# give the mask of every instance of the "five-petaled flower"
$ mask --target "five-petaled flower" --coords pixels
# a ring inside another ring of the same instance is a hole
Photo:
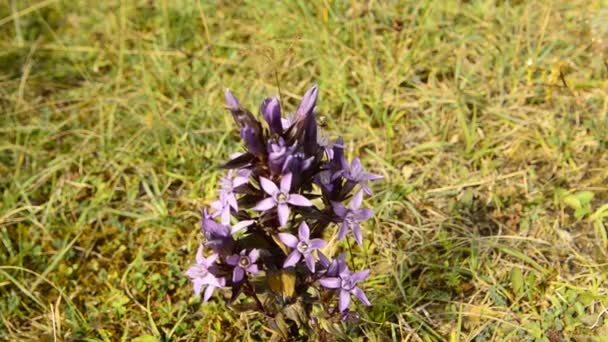
[[[364,191],[369,195],[373,194],[371,190],[366,183],[368,181],[373,181],[378,180],[383,178],[383,176],[364,172],[364,170],[358,157],[355,157],[352,161],[350,167],[347,163],[345,158],[342,163],[343,170],[337,175],[341,175],[349,181],[355,184],[359,184]]]
[[[245,273],[256,274],[259,270],[256,262],[259,256],[259,249],[253,249],[247,254],[246,250],[242,250],[240,254],[231,255],[226,258],[226,263],[229,265],[234,266],[232,279],[235,283],[243,280]]]
[[[355,194],[350,203],[348,208],[344,207],[340,202],[332,202],[332,206],[335,214],[342,220],[338,234],[338,240],[341,240],[345,238],[348,229],[351,229],[356,241],[360,245],[362,245],[362,233],[359,224],[361,222],[368,219],[373,216],[373,210],[368,208],[360,208],[362,203],[363,195],[361,190]]]
[[[313,251],[323,248],[327,245],[326,241],[319,239],[310,239],[310,233],[308,225],[304,222],[302,222],[299,227],[298,233],[298,237],[288,233],[279,233],[278,235],[280,240],[287,246],[294,249],[287,257],[283,265],[284,268],[294,266],[303,256],[307,267],[313,274],[315,271],[315,260],[312,254]]]
[[[282,176],[280,183],[280,188],[272,181],[264,177],[260,177],[260,183],[263,189],[270,197],[267,198],[259,202],[253,209],[257,211],[266,211],[276,206],[280,225],[281,227],[286,226],[290,211],[289,205],[298,206],[312,206],[312,203],[305,196],[290,193],[291,187],[292,174],[289,173]]]
[[[349,271],[345,266],[337,277],[326,277],[319,279],[319,283],[326,288],[335,289],[339,289],[339,308],[340,312],[344,312],[348,307],[350,303],[350,295],[353,294],[364,304],[368,306],[371,305],[365,294],[357,285],[357,283],[365,279],[369,274],[369,270],[366,270],[353,273]]]
[[[201,245],[198,249],[196,256],[196,264],[192,265],[185,273],[192,281],[195,295],[200,295],[203,285],[206,285],[206,287],[203,298],[204,303],[208,301],[216,288],[225,286],[225,279],[222,277],[218,278],[209,271],[209,270],[214,264],[218,257],[218,254],[213,254],[206,258],[203,255],[203,246]]]

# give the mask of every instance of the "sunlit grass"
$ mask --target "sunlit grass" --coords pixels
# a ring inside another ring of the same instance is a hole
[[[524,2],[520,1],[380,2],[343,3],[291,1],[265,1],[237,4],[188,1],[8,1],[0,7],[0,338],[11,340],[128,340],[147,335],[163,340],[264,340],[270,337],[258,315],[238,313],[221,302],[204,304],[194,297],[183,271],[192,262],[199,240],[199,209],[215,197],[218,164],[240,148],[237,133],[224,108],[222,90],[227,86],[254,112],[264,95],[279,93],[291,111],[312,82],[320,85],[319,108],[327,136],[344,135],[349,156],[360,155],[368,170],[385,176],[385,181],[374,184],[375,195],[366,201],[378,214],[364,228],[372,243],[354,251],[373,273],[363,287],[375,306],[361,309],[360,323],[338,327],[345,336],[373,341],[399,340],[558,340],[571,337],[608,335],[607,251],[608,149],[608,5],[603,1]]]

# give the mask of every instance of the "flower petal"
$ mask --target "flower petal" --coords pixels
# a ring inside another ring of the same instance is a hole
[[[280,203],[282,204],[278,204],[278,209],[277,209],[279,221],[281,227],[285,226],[287,223],[290,211],[288,205],[284,203]]]
[[[228,88],[227,87],[224,91],[225,99],[227,106],[231,109],[239,109],[241,106],[239,102],[236,97],[232,94]]]
[[[339,241],[344,239],[346,236],[348,230],[348,226],[346,222],[342,222],[339,230],[337,238]]]
[[[289,193],[291,188],[292,178],[292,174],[290,173],[286,173],[288,174],[283,175],[280,182],[280,190],[285,193]]]
[[[299,106],[296,112],[296,117],[303,117],[307,115],[312,112],[316,103],[318,95],[318,86],[315,84],[307,91],[303,97]]]
[[[308,241],[310,236],[310,233],[308,225],[304,221],[299,225],[298,236],[300,241]]]
[[[208,285],[204,291],[203,302],[207,302],[211,297],[215,289],[215,286],[209,285]]]
[[[314,273],[315,271],[315,262],[314,257],[310,254],[305,254],[304,257],[307,268],[309,269],[311,273]]]
[[[360,288],[356,287],[355,288],[351,290],[351,293],[355,295],[361,302],[367,306],[370,306],[371,304],[370,302],[363,291]]]
[[[203,264],[205,263],[205,259],[203,253],[203,246],[204,245],[200,244],[196,254],[196,263],[199,264]]]
[[[361,206],[363,198],[363,193],[360,189],[360,191],[357,191],[353,197],[350,203],[350,209],[353,210],[357,210]]]
[[[325,277],[327,278],[323,278],[319,279],[319,283],[323,286],[327,288],[332,288],[332,289],[336,288],[340,288],[341,284],[341,279],[337,277]]]
[[[348,209],[344,207],[341,203],[332,201],[331,204],[335,215],[343,219],[345,218],[348,212]]]
[[[292,248],[296,248],[299,241],[294,235],[287,233],[278,233],[278,236],[281,241],[282,242],[287,246]]]
[[[293,250],[288,256],[285,261],[283,265],[283,268],[285,268],[293,266],[301,259],[302,254],[297,250]]]
[[[239,268],[238,266],[234,268],[233,273],[233,282],[239,282],[243,279],[244,275],[244,271],[240,266]]]
[[[246,271],[251,274],[255,274],[259,272],[258,266],[255,264],[253,264],[246,268]]]
[[[240,256],[238,255],[231,255],[227,257],[226,258],[226,263],[229,265],[234,266],[238,265],[238,260],[239,262]]]
[[[369,276],[370,271],[368,270],[364,270],[362,271],[356,272],[351,275],[351,279],[355,282],[359,282],[365,279]]]
[[[200,295],[202,288],[203,284],[204,285],[202,281],[199,280],[201,279],[195,279],[192,281],[193,285],[193,289],[194,293],[196,296]]]
[[[252,220],[245,220],[247,221],[242,221],[235,224],[233,226],[231,230],[231,234],[233,235],[238,232],[251,225],[256,221]]]
[[[327,242],[321,239],[313,239],[309,241],[309,246],[311,249],[315,249],[317,250],[323,248],[327,245]]]
[[[260,250],[255,248],[251,250],[248,255],[251,263],[255,263],[259,257]]]
[[[204,264],[206,268],[208,268],[217,260],[218,256],[218,254],[214,254],[216,253],[212,254],[208,257],[206,258],[202,264]]]
[[[268,179],[264,177],[260,177],[260,183],[264,191],[271,196],[279,192],[279,190],[275,183]]]
[[[301,195],[297,194],[290,194],[289,196],[288,203],[289,203],[295,206],[312,206],[312,202],[305,197]]]
[[[355,239],[358,245],[362,245],[362,232],[360,227],[359,224],[354,223],[351,227]]]
[[[372,217],[374,213],[374,212],[372,209],[368,208],[361,208],[355,212],[355,217],[357,221],[363,221],[368,219]]]
[[[317,256],[318,254],[320,264],[324,267],[327,268],[331,263],[329,260],[322,252],[318,251]]]
[[[255,207],[253,208],[251,208],[255,211],[265,211],[270,209],[276,206],[276,201],[271,197],[269,197],[257,203]]]
[[[350,294],[348,291],[342,290],[340,291],[339,300],[339,308],[340,312],[344,312],[348,307],[350,303]]]

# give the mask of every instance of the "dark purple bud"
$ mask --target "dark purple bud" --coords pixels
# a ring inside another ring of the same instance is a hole
[[[296,120],[300,121],[305,118],[312,113],[317,101],[318,93],[318,85],[313,85],[305,94],[303,97],[299,107],[296,113]]]
[[[277,98],[274,97],[265,99],[262,104],[260,110],[268,124],[272,134],[282,134],[283,130],[281,114],[281,109],[280,104]]]
[[[265,148],[264,147],[260,140],[260,136],[257,135],[255,130],[249,126],[245,126],[240,129],[240,135],[244,142],[246,146],[248,151],[252,154],[256,156],[263,156]]]

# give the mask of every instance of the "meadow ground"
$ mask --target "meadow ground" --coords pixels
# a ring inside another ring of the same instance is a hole
[[[139,341],[220,340],[264,340],[269,336],[257,314],[236,313],[220,302],[205,304],[195,298],[183,270],[190,265],[199,242],[199,210],[215,197],[220,163],[242,147],[230,117],[224,108],[222,90],[227,86],[252,110],[280,85],[284,103],[291,111],[312,82],[320,85],[319,109],[328,137],[345,136],[348,155],[360,155],[366,168],[386,178],[373,184],[376,193],[365,202],[378,213],[363,229],[370,243],[355,251],[361,266],[370,268],[373,274],[363,286],[374,306],[360,309],[361,322],[339,328],[350,338],[369,341],[496,340],[560,341],[585,336],[608,336],[608,151],[608,3],[604,1],[370,1],[366,2],[248,1],[238,5],[231,2],[178,1],[4,0],[0,6],[0,340],[129,340],[142,335]]]

